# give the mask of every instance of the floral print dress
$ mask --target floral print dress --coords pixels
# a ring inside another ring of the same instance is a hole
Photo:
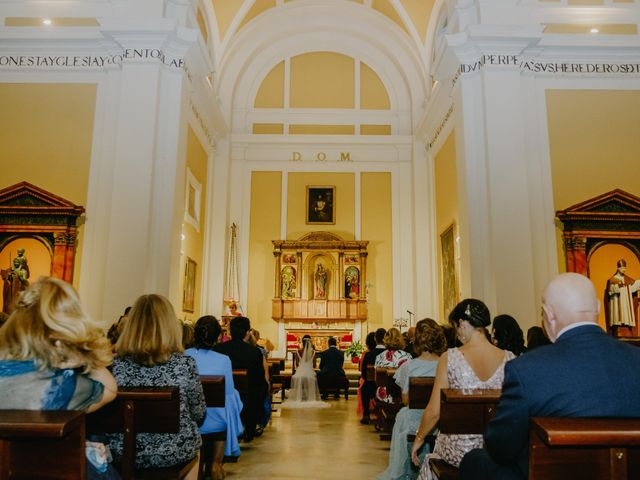
[[[503,362],[498,367],[489,379],[483,381],[479,379],[474,371],[458,348],[448,349],[448,358],[447,373],[449,388],[458,389],[501,389],[504,377],[504,367],[507,361],[516,357],[511,351],[505,351]],[[483,447],[483,435],[479,434],[469,435],[459,435],[438,433],[433,453],[426,456],[422,464],[418,480],[431,480],[435,478],[429,466],[429,458],[439,458],[454,466],[458,467],[464,455],[472,449]]]
[[[375,367],[398,368],[406,362],[412,359],[412,356],[408,353],[402,350],[393,350],[387,349],[380,353],[376,358],[375,363]],[[386,387],[382,386],[377,388],[376,393],[376,398],[380,401],[387,403],[393,403],[393,398],[386,392]]]

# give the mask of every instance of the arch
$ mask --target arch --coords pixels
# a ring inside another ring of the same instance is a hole
[[[410,133],[411,125],[416,124],[420,116],[425,92],[424,72],[419,52],[404,33],[389,25],[386,19],[356,4],[334,4],[330,13],[321,2],[311,2],[298,5],[294,2],[283,7],[265,12],[244,27],[230,43],[222,61],[217,92],[221,102],[224,115],[231,120],[232,130],[236,131],[248,128],[244,118],[237,118],[252,109],[252,103],[261,81],[273,67],[283,59],[314,51],[329,51],[347,55],[365,63],[378,74],[389,94],[392,110],[406,117],[402,133]],[[272,29],[274,24],[286,26],[281,30]]]
[[[427,33],[425,43],[425,70],[427,78],[432,75],[432,68],[441,44],[437,40],[443,26],[442,23],[447,21],[448,17],[448,12],[446,0],[436,0],[432,10],[427,29]]]

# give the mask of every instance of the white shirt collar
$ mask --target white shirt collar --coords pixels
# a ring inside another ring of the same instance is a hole
[[[577,322],[569,325],[565,327],[559,331],[556,337],[556,342],[560,337],[560,336],[569,331],[575,328],[587,325],[591,325],[598,326],[598,324],[588,321],[584,321],[586,322]]]
[[[385,344],[378,344],[377,343],[376,348],[380,348],[384,349],[387,348],[383,345]]]

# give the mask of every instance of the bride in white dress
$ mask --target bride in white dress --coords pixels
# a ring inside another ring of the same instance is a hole
[[[295,408],[326,408],[330,406],[329,403],[321,401],[315,372],[313,366],[314,351],[310,340],[305,340],[303,352],[300,361],[299,365],[291,380],[291,388],[287,400],[283,402],[282,407]]]

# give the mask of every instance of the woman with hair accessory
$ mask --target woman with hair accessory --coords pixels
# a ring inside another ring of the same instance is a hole
[[[427,318],[416,323],[413,347],[417,357],[408,361],[398,368],[394,376],[395,381],[401,387],[404,404],[408,404],[409,382],[410,377],[435,377],[439,357],[447,348],[447,342],[442,328],[434,320]],[[423,411],[422,409],[410,409],[406,405],[397,413],[393,428],[388,468],[379,476],[377,480],[400,480],[413,479],[417,474],[413,472],[411,459],[408,450],[407,434],[414,433],[419,426]]]
[[[204,421],[206,406],[202,387],[194,358],[183,355],[182,336],[182,327],[170,302],[162,295],[150,294],[139,297],[128,316],[121,334],[115,346],[118,357],[114,360],[112,371],[119,386],[136,387],[153,386],[178,386],[180,391],[180,427],[178,433],[145,433],[138,435],[136,450],[136,468],[157,468],[174,466],[191,460],[197,456],[202,441],[197,427]],[[123,443],[122,434],[111,435],[110,447],[116,457],[122,455]],[[187,480],[197,478],[198,470],[196,465],[187,475]]]
[[[221,326],[214,316],[208,315],[202,317],[196,322],[194,332],[194,347],[186,350],[185,354],[194,358],[200,375],[225,375],[225,407],[207,407],[205,420],[200,429],[200,434],[205,434],[226,431],[226,441],[215,441],[209,450],[205,442],[205,465],[211,465],[211,472],[206,472],[215,480],[224,479],[223,456],[240,456],[240,450],[238,438],[243,432],[240,414],[243,406],[239,394],[234,386],[231,361],[229,357],[212,350],[221,335]],[[211,462],[207,461],[212,452],[213,457]]]
[[[440,393],[442,388],[471,389],[498,389],[502,387],[505,363],[515,357],[513,353],[496,348],[487,338],[487,328],[491,322],[490,312],[484,303],[475,299],[466,299],[456,305],[449,316],[449,321],[455,328],[462,347],[450,349],[441,356],[438,364],[434,386],[429,402],[423,414],[412,450],[412,460],[415,465],[421,464],[418,455],[426,436],[437,425],[440,415]],[[463,456],[472,449],[482,447],[483,443],[482,435],[455,435],[438,433],[433,453],[424,458],[420,471],[419,480],[432,480],[434,477],[429,465],[429,458],[439,458],[454,466],[458,467]]]
[[[77,294],[72,286],[61,280],[50,277],[42,277],[20,294],[12,314],[0,330],[0,409],[52,410],[84,410],[91,413],[116,398],[117,386],[112,374],[105,368],[112,362],[111,345],[100,326],[90,318],[81,305]],[[96,442],[87,442],[88,457],[87,478],[118,478],[109,463],[109,455],[103,444]]]

